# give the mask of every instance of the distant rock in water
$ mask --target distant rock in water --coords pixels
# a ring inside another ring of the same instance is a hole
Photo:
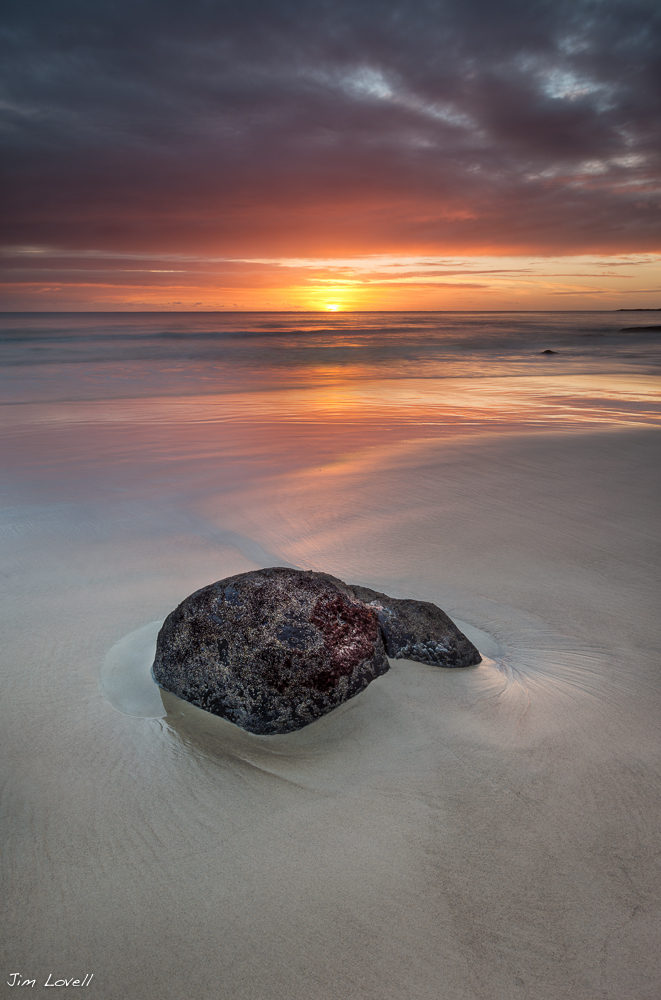
[[[634,331],[638,332],[645,331],[661,331],[661,325],[655,324],[656,325],[633,326],[623,328],[618,332],[627,332]]]
[[[300,729],[361,692],[370,682],[390,669],[387,656],[447,667],[462,667],[480,663],[480,653],[442,610],[427,602],[393,599],[367,588],[349,585],[327,574],[274,567],[236,575],[210,585],[191,595],[167,617],[158,635],[153,677],[162,688],[201,708],[225,718],[255,734],[284,734]]]
[[[547,355],[554,355],[560,353],[558,352],[550,349],[546,349],[542,351],[541,350],[540,354]]]

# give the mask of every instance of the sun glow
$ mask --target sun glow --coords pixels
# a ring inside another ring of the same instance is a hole
[[[518,256],[426,257],[407,255],[373,255],[349,258],[250,258],[222,259],[181,255],[118,254],[89,251],[84,254],[46,248],[19,247],[3,255],[5,263],[14,262],[0,282],[0,307],[6,311],[31,309],[38,300],[40,310],[87,310],[231,311],[298,310],[333,313],[358,310],[599,309],[658,307],[660,253],[555,258]],[[102,284],[96,270],[84,268],[104,259]],[[13,278],[20,271],[21,281]]]

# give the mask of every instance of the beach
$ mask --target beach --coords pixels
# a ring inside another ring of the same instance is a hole
[[[6,320],[6,391],[1,434],[6,482],[3,507],[2,790],[5,993],[13,972],[37,981],[95,975],[86,990],[108,1000],[196,997],[235,1000],[656,1000],[661,973],[659,666],[659,500],[661,481],[658,352],[651,334],[621,335],[622,318],[598,314],[455,320],[394,316],[367,324],[347,316],[327,320],[273,320],[189,319],[198,344],[152,313],[138,333],[111,320]],[[296,734],[258,738],[158,690],[147,676],[158,624],[188,594],[212,581],[265,565],[318,570],[396,596],[433,601],[451,615],[484,655],[480,666],[450,671],[398,659],[358,697]],[[539,355],[547,346],[559,351],[558,361]]]

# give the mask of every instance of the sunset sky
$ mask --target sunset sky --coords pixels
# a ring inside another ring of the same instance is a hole
[[[407,0],[244,0],[240,3],[211,0],[8,0],[0,34],[2,73],[3,189],[0,309],[11,310],[92,309],[596,309],[661,306],[661,186],[660,181],[661,9],[655,0]]]

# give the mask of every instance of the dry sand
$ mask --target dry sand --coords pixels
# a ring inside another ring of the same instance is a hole
[[[492,435],[399,444],[272,470],[268,477],[212,481],[192,492],[180,520],[155,502],[125,514],[133,532],[99,531],[82,509],[51,512],[51,530],[22,528],[9,550],[2,648],[2,793],[5,926],[3,971],[37,979],[95,973],[87,993],[108,1000],[207,998],[262,1000],[658,1000],[661,977],[661,941],[658,551],[659,435],[653,428],[571,434]],[[303,731],[285,737],[254,737],[139,683],[157,621],[194,588],[263,563],[318,569],[392,593],[434,600],[464,623],[486,656],[483,666],[451,672],[401,660],[357,698]],[[165,535],[150,527],[149,509],[155,521],[169,522]]]

